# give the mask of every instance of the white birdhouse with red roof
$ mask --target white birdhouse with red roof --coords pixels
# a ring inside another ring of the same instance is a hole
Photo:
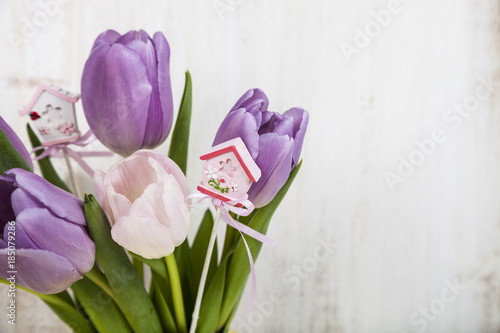
[[[23,116],[29,115],[31,119],[31,123],[34,130],[39,136],[43,145],[48,145],[73,141],[80,137],[80,133],[78,129],[74,104],[79,100],[79,95],[71,93],[49,83],[40,83],[35,94],[28,105],[23,108],[19,113]]]
[[[200,159],[206,161],[204,165],[202,176],[202,180],[197,189],[203,193],[224,201],[233,201],[244,200],[248,197],[247,192],[254,181],[257,182],[261,175],[260,169],[253,159],[241,138],[236,138],[213,147],[201,156]]]

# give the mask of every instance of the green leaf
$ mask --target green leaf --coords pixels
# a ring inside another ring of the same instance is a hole
[[[159,315],[165,329],[165,325],[172,327],[172,322],[174,327],[176,327],[175,320],[170,309],[175,308],[170,290],[170,281],[166,264],[164,259],[147,259],[132,252],[129,252],[133,257],[143,262],[151,268],[154,292],[153,290],[154,297],[157,297],[158,292],[162,294],[162,300],[154,298],[155,304],[160,312]],[[162,310],[159,310],[158,305],[162,306]],[[168,310],[168,314],[164,312]],[[173,331],[177,331],[177,328]]]
[[[89,279],[98,286],[105,292],[116,302],[116,298],[113,292],[110,287],[105,275],[102,273],[98,266],[94,263],[94,267],[88,272],[84,276]]]
[[[156,308],[159,312],[160,318],[162,322],[164,330],[167,332],[178,332],[174,317],[170,309],[173,309],[174,305],[173,304],[172,295],[170,291],[170,282],[163,277],[159,275],[156,271],[152,271],[153,285],[151,286],[155,289],[154,298]]]
[[[96,245],[96,258],[99,265],[102,269],[117,300],[117,304],[127,319],[134,331],[151,333],[156,332],[162,332],[161,323],[152,303],[141,281],[123,248],[113,241],[111,234],[111,228],[105,215],[95,198],[91,195],[85,195],[84,207],[89,227],[91,237]]]
[[[96,332],[94,327],[89,320],[84,317],[74,307],[70,307],[61,303],[57,302],[53,302],[53,300],[47,300],[46,298],[42,298],[42,300],[59,318],[75,332],[90,333]]]
[[[250,266],[248,260],[248,255],[244,244],[241,238],[238,242],[230,264],[228,268],[226,285],[223,304],[217,327],[218,330],[225,326],[234,307],[237,306],[238,297],[244,288],[250,272]],[[266,235],[269,224],[274,213],[285,196],[300,168],[302,163],[302,160],[291,173],[287,181],[269,204],[259,209],[250,220],[248,224],[249,227]],[[246,240],[252,254],[254,261],[256,261],[262,246],[262,243],[250,237],[245,237]]]
[[[216,331],[219,316],[223,300],[225,286],[227,265],[231,254],[222,261],[220,266],[211,282],[208,286],[203,298],[200,310],[200,316],[196,332],[199,333],[212,333]]]
[[[32,294],[38,297],[67,325],[75,332],[90,333],[94,333],[96,331],[91,322],[87,319],[75,308],[72,300],[67,291],[56,294],[41,294],[18,285],[15,287]],[[10,282],[0,278],[0,283],[10,285]]]
[[[30,171],[32,171],[30,167],[24,159],[19,153],[13,145],[4,131],[0,129],[0,175],[6,171],[13,168],[21,168]]]
[[[200,281],[209,242],[214,222],[212,214],[208,209],[203,218],[192,245],[191,252],[192,259],[191,264],[191,287],[193,291],[193,302],[195,301]],[[212,255],[206,282],[206,286],[209,285],[217,269],[218,249],[217,242],[216,240]]]
[[[98,331],[103,333],[110,332],[132,332],[132,331],[125,318],[115,303],[109,295],[85,276],[83,279],[76,282],[71,287],[77,299]]]
[[[130,251],[129,250],[129,254],[135,258],[141,261],[147,265],[165,279],[168,280],[168,275],[166,266],[165,261],[163,258],[159,259],[147,259],[137,254]]]
[[[229,253],[233,251],[235,246],[236,246],[237,242],[240,238],[240,234],[237,230],[233,228],[228,226],[226,230],[225,239],[222,255],[222,258],[225,258]],[[254,209],[249,216],[239,216],[239,219],[234,213],[230,213],[233,218],[246,225],[248,225],[248,223],[258,210],[259,209]]]
[[[184,92],[180,107],[176,124],[174,128],[171,142],[168,156],[180,167],[182,171],[186,174],[188,153],[189,139],[190,127],[192,108],[192,83],[189,71],[186,71],[185,76],[185,85]]]
[[[226,323],[222,329],[222,330],[219,331],[220,333],[225,332],[229,332],[230,328],[230,325],[233,319],[237,312],[237,306],[235,306],[232,310],[230,315]],[[239,304],[242,296],[243,294],[243,290],[242,290],[235,304]]]
[[[45,158],[38,160],[38,165],[39,164],[42,175],[45,179],[54,185],[66,191],[71,193],[70,189],[67,186],[57,173],[52,164],[49,157],[45,157]],[[41,146],[41,142],[31,128],[28,123],[27,128],[28,134],[32,147],[35,148]],[[35,156],[40,156],[45,150],[39,150],[35,152]]]
[[[190,268],[191,266],[191,251],[187,239],[175,249],[174,254],[177,263],[181,285],[182,290],[185,313],[189,314],[193,312],[194,306],[193,293],[190,282],[192,280]],[[186,321],[188,327],[191,320],[191,316],[187,316]]]

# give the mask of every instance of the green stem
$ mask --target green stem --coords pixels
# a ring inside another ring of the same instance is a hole
[[[84,275],[97,285],[103,290],[117,303],[118,303],[116,297],[111,288],[105,276],[99,269],[97,266],[94,266],[91,271],[88,272]]]
[[[132,259],[133,266],[140,278],[143,283],[144,283],[144,269],[143,262],[134,257]]]
[[[174,254],[165,257],[165,259],[169,275],[174,305],[174,310],[177,322],[177,326],[181,333],[187,333],[187,327],[184,306],[182,291],[178,270]]]

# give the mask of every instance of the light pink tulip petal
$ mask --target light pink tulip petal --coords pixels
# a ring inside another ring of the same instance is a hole
[[[126,216],[119,219],[112,229],[111,233],[113,240],[128,250],[148,259],[155,259],[164,257],[173,253],[175,246],[172,240],[171,234],[169,229],[153,220],[139,218],[132,216]]]
[[[186,177],[178,165],[172,160],[166,156],[154,151],[150,150],[139,150],[133,154],[145,157],[150,157],[158,161],[163,168],[168,174],[172,174],[181,188],[184,196],[190,195],[190,191],[189,184]]]
[[[143,195],[134,202],[129,215],[139,218],[144,219],[154,220],[170,229],[173,240],[176,246],[180,245],[186,238],[189,227],[189,211],[185,203],[183,194],[172,175],[164,174],[165,182],[163,185],[155,184],[150,184],[146,189]]]
[[[112,221],[108,221],[113,225],[120,217],[129,215],[131,209],[132,203],[123,195],[112,191],[112,187],[108,186],[107,196],[110,207],[110,211],[112,216]]]
[[[107,173],[105,181],[110,183],[113,186],[114,192],[122,194],[131,202],[142,195],[147,185],[151,183],[155,183],[157,180],[156,174],[152,168],[150,168],[146,157],[134,154],[112,167],[108,173]]]
[[[132,205],[129,215],[142,219],[147,219],[155,221],[169,228],[169,219],[166,213],[164,205],[163,206],[162,195],[163,187],[158,184],[154,183],[148,185],[145,190],[143,194],[140,198],[136,199]]]
[[[113,216],[112,227],[112,235],[114,240],[128,250],[147,258],[160,258],[171,254],[175,247],[185,241],[189,226],[189,210],[184,201],[185,196],[189,194],[189,185],[186,178],[178,166],[170,159],[160,154],[150,150],[142,150],[135,153],[120,163],[112,167],[105,176],[98,172],[94,180],[98,197],[103,195],[103,207],[108,215]]]
[[[94,186],[97,198],[110,223],[114,220],[108,200],[106,194],[104,179],[106,174],[102,171],[100,170],[96,170],[94,174],[93,180],[94,182]]]
[[[188,208],[184,201],[184,196],[176,184],[175,178],[171,175],[168,175],[168,181],[164,183],[162,197],[164,206],[169,218],[171,234],[174,242],[176,246],[182,244],[186,238],[189,228],[190,217]]]
[[[168,183],[175,187],[180,193],[184,197],[186,196],[185,192],[185,188],[181,187],[176,176],[172,174],[167,172],[164,167],[159,161],[152,157],[149,157],[148,161],[150,165],[156,172],[157,178],[158,183],[163,184]],[[187,180],[181,170],[181,176],[177,176],[182,180],[186,180],[186,184],[183,185],[189,187]],[[188,193],[189,195],[189,190]]]

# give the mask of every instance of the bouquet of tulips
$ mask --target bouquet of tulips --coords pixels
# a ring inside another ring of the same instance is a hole
[[[42,176],[35,174],[31,155],[9,125],[0,116],[0,225],[3,231],[0,240],[0,275],[2,283],[33,293],[46,303],[64,323],[77,332],[226,332],[236,311],[246,283],[262,245],[261,241],[242,234],[240,228],[264,235],[275,211],[285,195],[300,167],[300,155],[308,121],[308,112],[300,108],[293,108],[282,114],[268,111],[268,98],[261,89],[250,89],[239,99],[223,121],[212,143],[207,139],[207,148],[239,137],[259,170],[260,178],[250,186],[243,205],[205,196],[214,202],[217,213],[215,219],[209,209],[205,214],[194,239],[188,243],[187,236],[190,225],[190,206],[188,198],[191,193],[186,176],[192,97],[191,78],[187,71],[184,93],[173,131],[168,155],[152,149],[164,142],[173,124],[173,106],[169,67],[170,47],[162,32],[156,32],[152,38],[144,31],[131,31],[123,35],[109,29],[97,37],[83,71],[81,86],[81,97],[86,119],[93,134],[103,145],[125,158],[105,172],[98,170],[93,175],[94,193],[78,198],[61,179],[52,165],[50,156],[37,159]],[[221,251],[214,244],[215,226],[222,212],[229,221]],[[39,139],[28,125],[30,140],[36,155],[44,154]],[[224,180],[210,170],[203,170],[219,183]]]

